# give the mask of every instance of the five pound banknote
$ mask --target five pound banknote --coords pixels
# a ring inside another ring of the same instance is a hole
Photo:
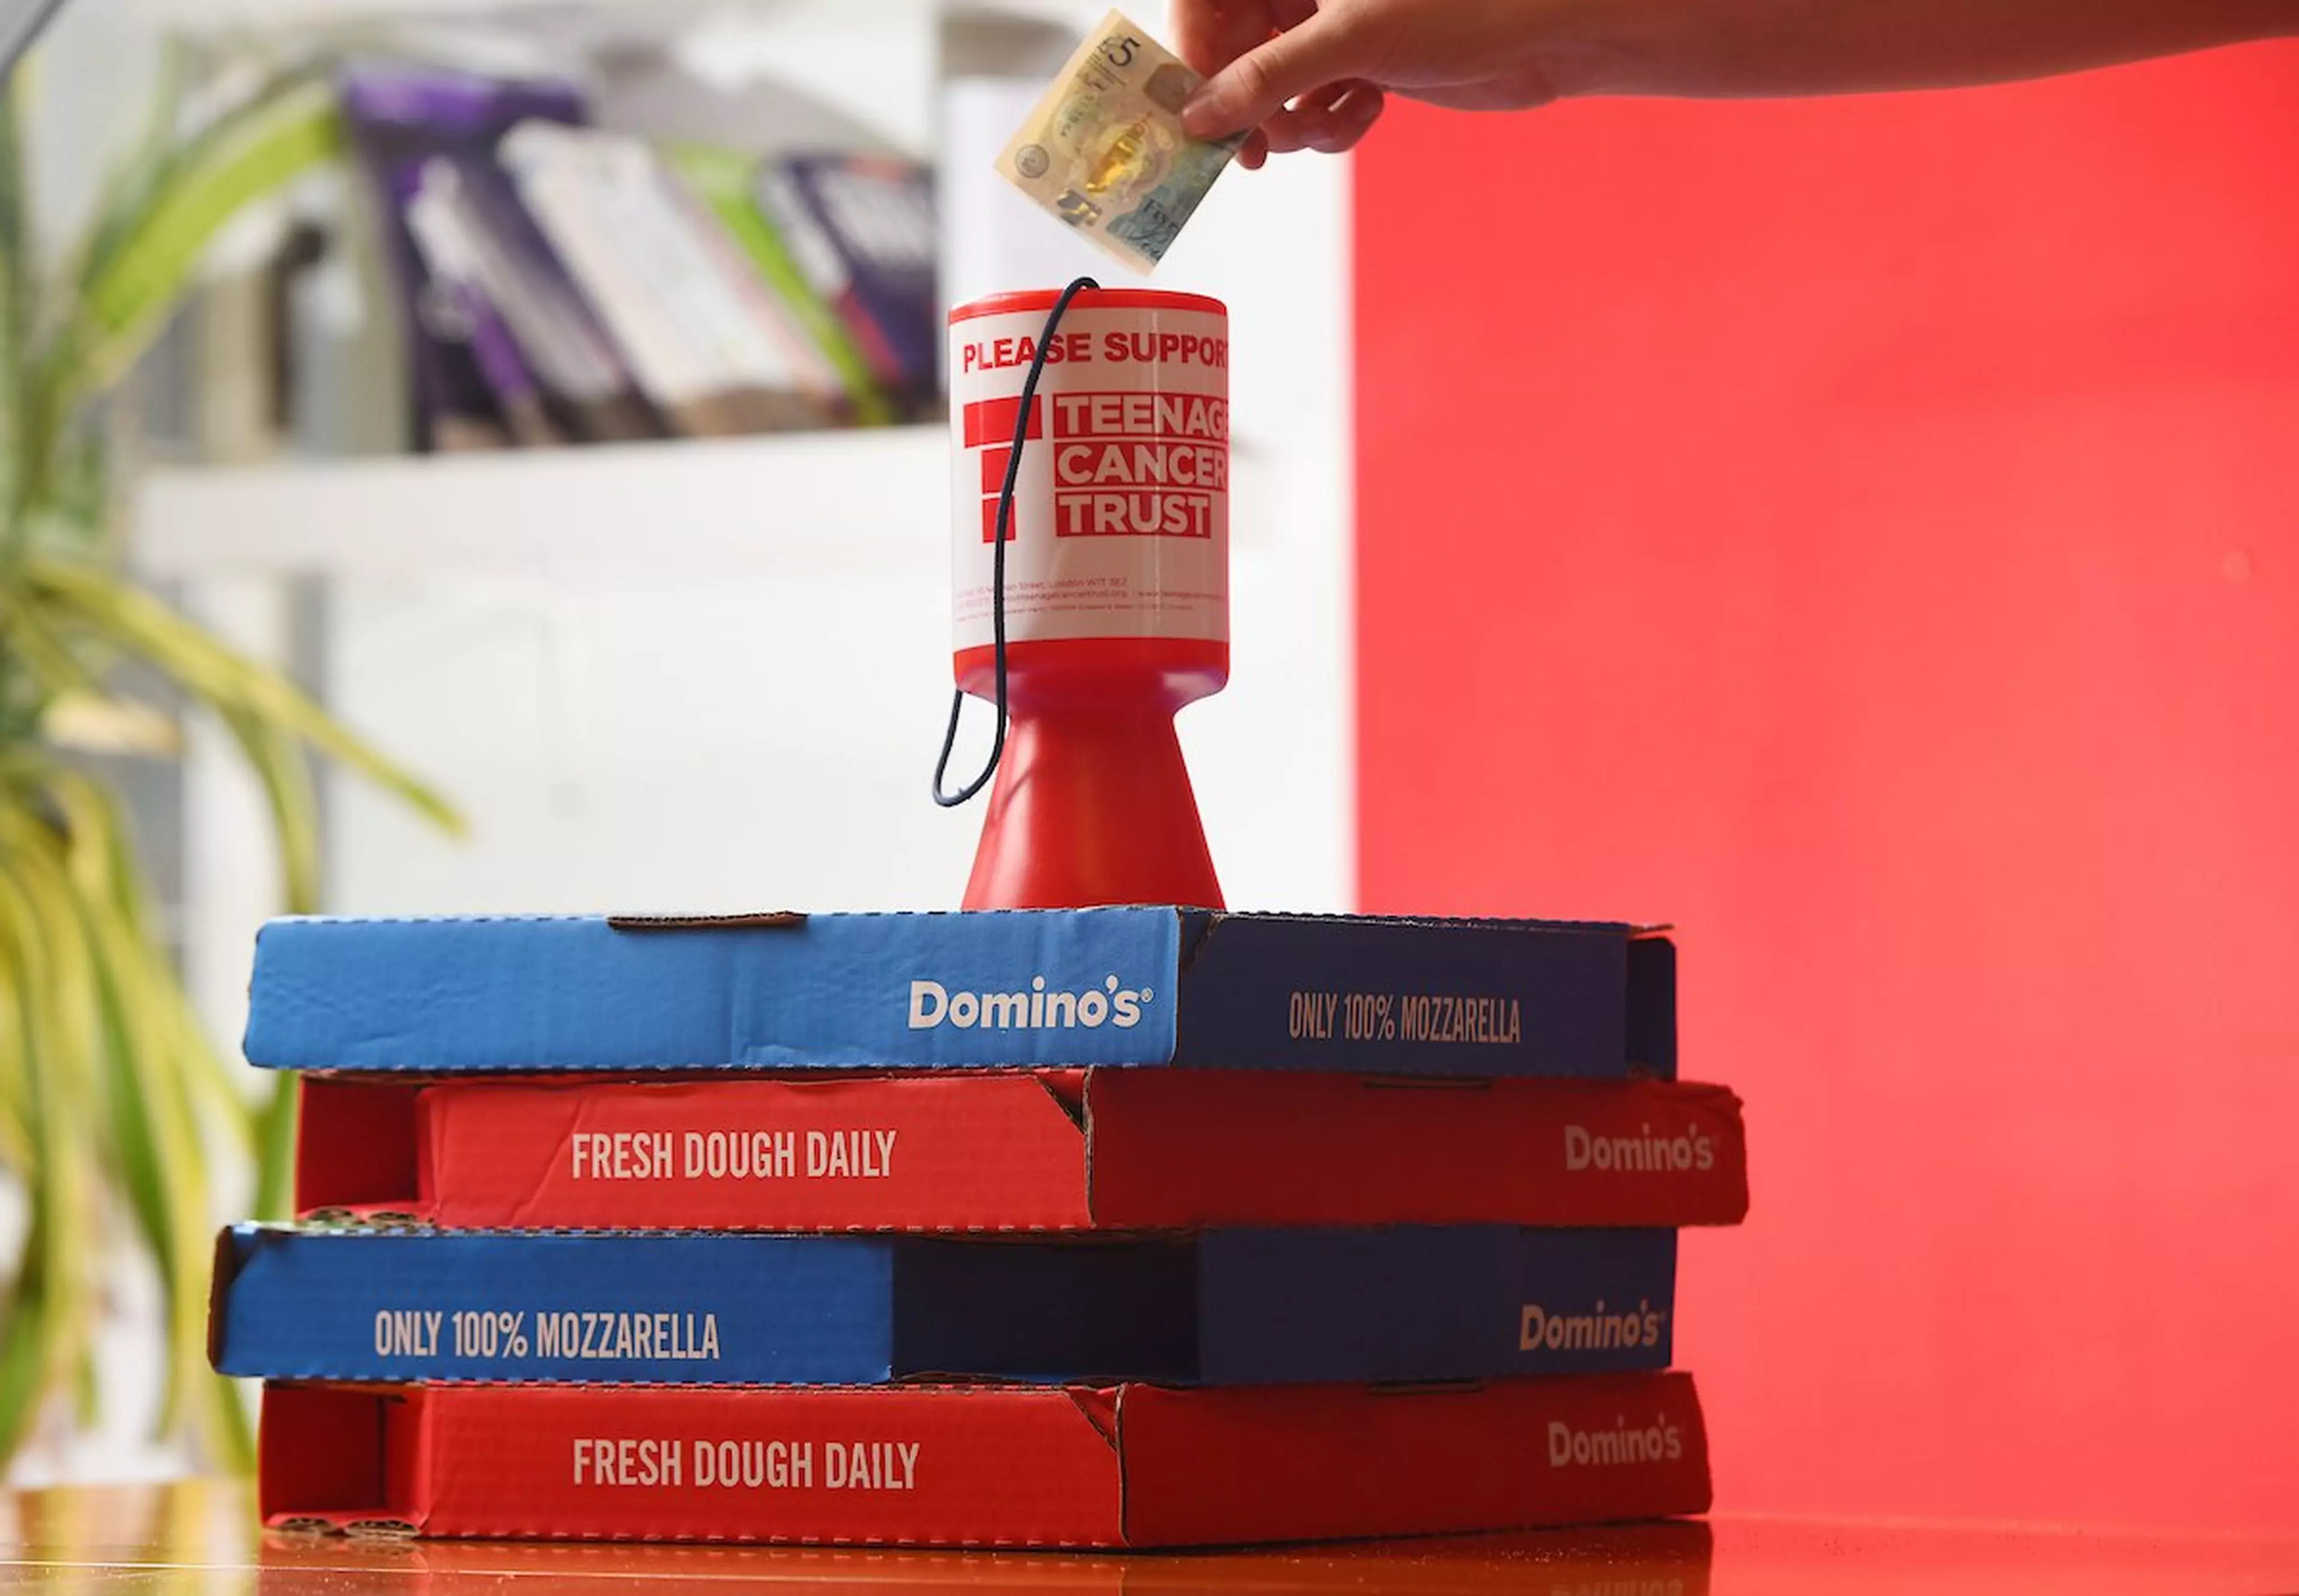
[[[1183,130],[1180,110],[1201,80],[1199,75],[1115,10],[1087,37],[998,159],[997,170],[1033,200],[1136,270],[1151,271],[1243,141],[1244,133],[1217,142],[1193,138]]]

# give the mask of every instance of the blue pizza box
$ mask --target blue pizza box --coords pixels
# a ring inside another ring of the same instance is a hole
[[[1674,947],[1665,937],[1625,924],[1237,913],[1136,907],[1066,910],[758,915],[697,919],[601,916],[277,919],[259,932],[245,1047],[249,1060],[264,1068],[371,1072],[560,1071],[1155,1066],[1457,1076],[1675,1076]]]
[[[1471,1226],[1319,1230],[1238,1229],[1108,1241],[859,1234],[417,1232],[233,1227],[220,1236],[211,1324],[211,1360],[229,1376],[325,1381],[864,1385],[959,1378],[1030,1384],[1139,1380],[1176,1384],[1418,1382],[1667,1367],[1672,1342],[1675,1232]]]

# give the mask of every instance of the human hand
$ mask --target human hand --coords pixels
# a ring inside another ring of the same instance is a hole
[[[1183,113],[1186,129],[1202,138],[1254,130],[1238,158],[1257,168],[1269,151],[1350,149],[1372,127],[1390,93],[1459,110],[1527,109],[1568,96],[1777,96],[1938,87],[2044,76],[2299,32],[2299,0],[1174,0],[1180,54],[1208,79]]]
[[[1536,106],[1555,99],[1593,50],[1577,46],[1562,26],[1542,26],[1542,14],[1562,9],[1534,0],[1175,0],[1178,52],[1209,79],[1185,112],[1185,125],[1193,135],[1215,138],[1253,129],[1240,163],[1257,169],[1268,153],[1310,149],[1337,154],[1356,145],[1381,114],[1387,91],[1455,109],[1502,110]]]

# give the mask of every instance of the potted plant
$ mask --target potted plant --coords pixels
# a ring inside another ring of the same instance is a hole
[[[278,838],[289,910],[313,907],[319,860],[309,758],[329,757],[394,790],[444,826],[457,824],[444,802],[330,719],[280,675],[227,647],[134,585],[122,569],[98,410],[168,319],[212,234],[247,203],[337,152],[341,134],[327,83],[310,74],[272,80],[190,135],[179,134],[172,95],[141,151],[110,183],[84,233],[62,252],[39,249],[29,217],[16,94],[0,102],[0,1178],[13,1185],[25,1219],[13,1256],[0,1260],[0,1461],[12,1455],[40,1415],[69,1397],[88,1414],[96,1400],[93,1343],[107,1262],[121,1245],[142,1247],[155,1265],[166,1305],[164,1432],[189,1435],[214,1464],[245,1467],[252,1451],[242,1405],[205,1367],[203,1317],[220,1175],[254,1163],[259,1213],[279,1209],[295,1105],[286,1081],[260,1091],[204,1039],[163,947],[114,784],[91,750],[157,757],[177,746],[172,702],[217,717],[262,784]]]

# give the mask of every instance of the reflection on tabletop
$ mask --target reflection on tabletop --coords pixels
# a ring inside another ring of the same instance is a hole
[[[682,1580],[725,1590],[783,1586],[915,1593],[952,1588],[1052,1592],[1512,1592],[1549,1596],[1802,1596],[1807,1592],[1989,1592],[2097,1596],[2263,1596],[2299,1591],[2299,1534],[2212,1535],[2004,1525],[1720,1517],[1714,1523],[1677,1522],[1607,1528],[1216,1553],[1010,1554],[791,1548],[350,1539],[262,1532],[243,1485],[194,1481],[173,1485],[0,1493],[0,1587],[120,1596],[456,1596],[480,1592],[613,1593]]]
[[[606,1593],[670,1579],[735,1584],[811,1586],[856,1592],[993,1588],[1040,1592],[1330,1590],[1570,1592],[1592,1596],[1700,1596],[1708,1591],[1712,1532],[1700,1522],[1232,1552],[1113,1555],[1052,1552],[997,1555],[920,1550],[358,1539],[261,1531],[240,1487],[190,1482],[168,1487],[28,1492],[0,1503],[14,1562],[0,1566],[0,1584],[128,1596],[132,1592],[263,1592],[265,1596],[361,1596],[515,1587]]]

